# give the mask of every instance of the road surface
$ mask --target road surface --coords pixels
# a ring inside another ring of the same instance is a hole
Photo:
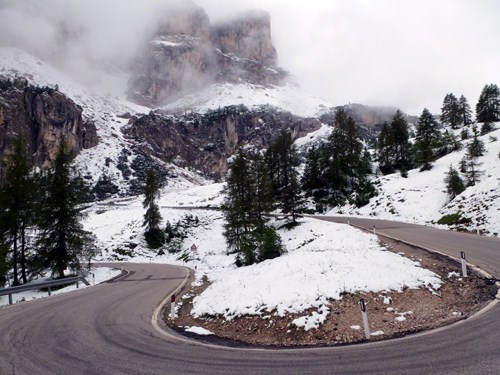
[[[176,289],[186,278],[187,272],[185,268],[167,265],[145,264],[126,264],[130,274],[113,282],[70,293],[0,308],[0,374],[65,374],[312,374],[500,374],[500,304],[496,304],[479,316],[440,330],[387,341],[334,348],[273,350],[229,348],[206,345],[167,335],[153,326],[152,317],[159,303]],[[463,235],[450,232],[442,238],[432,228],[418,227],[390,222],[371,222],[358,221],[356,225],[376,225],[378,231],[395,236],[405,236],[412,242],[434,247],[441,251],[451,248],[455,254],[459,244],[465,241]],[[491,241],[494,247],[482,250],[482,237],[467,235],[471,245],[467,258],[487,263],[490,271],[499,274],[499,240]]]

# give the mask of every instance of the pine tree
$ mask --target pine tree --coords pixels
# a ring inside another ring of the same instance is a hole
[[[379,168],[383,174],[388,174],[394,172],[394,167],[395,151],[393,134],[388,123],[384,121],[381,131],[379,135],[377,144],[378,148],[378,154]]]
[[[464,183],[457,170],[456,171],[451,164],[447,173],[444,180],[446,187],[447,193],[451,201],[458,195],[462,193],[465,189]]]
[[[305,209],[305,202],[301,194],[301,191],[296,174],[292,174],[289,183],[283,190],[280,201],[279,206],[284,214],[292,218],[292,223],[295,224],[300,215]]]
[[[269,147],[266,152],[265,155],[269,168],[272,181],[274,194],[277,200],[279,200],[284,188],[289,185],[292,174],[296,173],[296,169],[300,164],[300,160],[290,132],[282,130],[274,141]]]
[[[450,93],[445,96],[441,110],[442,114],[441,115],[441,122],[446,125],[450,125],[454,129],[458,128],[460,123],[462,122],[462,118],[460,115],[460,105],[457,99],[454,94]]]
[[[500,89],[496,84],[484,85],[484,87],[480,95],[478,102],[476,106],[476,110],[477,122],[483,123],[487,123],[496,122],[500,120]]]
[[[459,108],[460,124],[464,126],[466,126],[472,123],[472,112],[469,104],[467,100],[464,95],[461,95],[460,99],[459,100]]]
[[[6,282],[6,277],[8,270],[8,262],[7,257],[8,247],[2,239],[0,237],[0,287],[4,286]]]
[[[408,125],[403,113],[399,110],[397,110],[390,124],[384,123],[380,134],[378,143],[379,157],[379,167],[382,173],[386,174],[394,172],[394,170],[399,169],[407,170],[411,166],[413,157],[411,145],[409,141],[409,136]]]
[[[160,198],[160,193],[158,179],[154,170],[150,169],[147,174],[144,190],[144,195],[143,206],[146,210],[143,224],[146,227],[145,232],[145,238],[148,244],[152,248],[159,248],[165,241],[164,232],[161,231],[160,226],[162,218],[159,207],[156,201]]]
[[[224,234],[228,246],[231,251],[239,255],[242,251],[244,236],[251,231],[251,220],[248,214],[252,211],[251,207],[253,198],[251,170],[248,155],[241,147],[237,152],[229,169],[226,181],[227,184],[225,190],[226,197],[223,208],[225,217]]]
[[[420,171],[430,170],[432,167],[431,163],[434,159],[433,148],[440,136],[437,123],[433,115],[425,108],[419,118],[417,126],[417,130],[415,147],[416,151],[416,159],[418,164],[422,165]]]
[[[474,126],[473,129],[473,136],[472,140],[467,147],[468,151],[472,157],[478,157],[483,156],[485,149],[484,142],[478,138],[479,134],[478,130],[476,126]]]
[[[275,205],[275,201],[272,186],[272,180],[267,162],[263,156],[259,153],[251,157],[250,173],[251,173],[253,185],[252,212],[256,222],[260,223],[264,221],[264,215],[272,211]]]
[[[464,157],[461,162],[461,171],[466,176],[467,186],[474,186],[478,183],[480,178],[484,172],[479,169],[482,164],[477,161],[477,157],[472,154],[468,148]]]
[[[298,181],[298,173],[297,169],[300,164],[300,160],[290,132],[282,131],[276,139],[270,146],[266,152],[266,159],[268,163],[271,175],[274,194],[278,205],[284,214],[291,216],[295,224],[299,212],[302,208],[301,199],[301,190]]]
[[[93,236],[85,230],[80,222],[83,216],[80,206],[84,199],[81,180],[72,175],[71,160],[71,153],[68,148],[66,141],[62,138],[52,168],[47,174],[45,190],[42,195],[39,216],[37,220],[40,231],[40,235],[37,242],[38,246],[37,260],[40,269],[49,269],[60,278],[64,278],[67,267],[78,270],[81,268],[80,259],[88,247],[93,246]]]
[[[34,185],[32,176],[30,174],[31,164],[23,134],[20,134],[14,141],[11,153],[7,155],[5,163],[5,174],[2,180],[0,188],[0,206],[2,210],[0,214],[0,232],[6,240],[11,250],[12,256],[11,265],[13,269],[13,285],[19,285],[19,268],[20,266],[21,279],[24,284],[28,281],[27,272],[27,238],[26,233],[33,222],[33,215]]]
[[[236,266],[248,265],[280,255],[282,251],[280,241],[276,241],[276,236],[279,237],[273,228],[267,226],[265,215],[274,208],[274,197],[272,187],[272,181],[266,159],[259,154],[251,155],[239,148],[229,169],[226,180],[227,184],[225,191],[226,197],[223,208],[225,217],[224,234],[229,249],[236,254]]]
[[[391,122],[391,131],[394,142],[395,151],[394,166],[397,169],[408,169],[411,167],[413,158],[412,149],[411,145],[409,141],[409,135],[408,124],[403,114],[400,110],[397,110]]]

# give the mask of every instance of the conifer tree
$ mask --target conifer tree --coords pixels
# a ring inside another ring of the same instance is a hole
[[[476,126],[474,126],[473,129],[473,136],[472,140],[467,147],[468,151],[472,157],[478,157],[483,156],[485,149],[484,143],[483,141],[479,139],[479,134],[478,130]]]
[[[459,100],[459,108],[460,124],[464,126],[466,126],[472,123],[472,112],[469,104],[465,96],[463,95],[462,94]]]
[[[480,95],[478,102],[476,106],[476,112],[477,122],[483,123],[487,123],[496,122],[500,120],[500,89],[496,84],[484,85],[484,87]]]
[[[146,210],[143,224],[146,227],[145,232],[145,238],[148,244],[152,248],[159,248],[165,241],[164,232],[161,231],[160,226],[162,218],[159,207],[156,200],[160,198],[160,193],[158,179],[154,170],[149,168],[146,178],[144,190],[144,195],[143,206]]]
[[[462,193],[466,189],[463,181],[458,172],[451,164],[447,173],[444,180],[446,187],[447,193],[451,201],[458,195]]]
[[[224,234],[228,246],[232,252],[236,253],[236,266],[248,265],[278,256],[282,253],[281,242],[276,240],[279,236],[274,229],[266,225],[265,214],[269,213],[274,207],[274,199],[272,187],[272,181],[266,159],[259,154],[251,155],[239,148],[229,169],[226,180],[227,184],[225,191],[226,197],[223,208],[225,217]]]
[[[226,197],[224,204],[225,223],[224,228],[224,235],[228,246],[231,250],[239,255],[242,251],[243,240],[243,236],[251,231],[251,220],[249,216],[252,211],[252,204],[253,197],[251,175],[251,170],[247,153],[241,147],[237,152],[229,169],[226,181],[227,184],[225,189]]]
[[[80,206],[84,199],[85,190],[80,179],[73,175],[71,165],[71,153],[65,140],[62,138],[52,168],[45,177],[46,185],[41,198],[39,214],[37,221],[40,231],[40,235],[37,242],[38,246],[37,259],[38,265],[43,269],[49,269],[60,278],[64,277],[66,268],[81,269],[80,259],[88,247],[93,247],[93,238],[90,233],[84,230],[80,221],[83,216]]]
[[[416,151],[416,157],[417,163],[421,165],[421,171],[430,170],[432,167],[431,162],[434,160],[433,149],[440,136],[437,123],[434,117],[426,107],[419,118],[417,126],[417,130],[415,147]]]
[[[8,247],[0,237],[0,287],[4,286],[6,282],[6,277],[8,270],[8,264],[7,257]]]
[[[467,186],[474,186],[478,183],[480,178],[484,172],[479,169],[482,164],[477,161],[477,157],[472,154],[468,148],[464,157],[461,162],[461,170],[464,174],[467,182]]]
[[[270,173],[269,167],[265,158],[259,153],[257,153],[251,157],[250,172],[250,176],[253,181],[252,185],[253,191],[251,195],[253,195],[252,210],[253,216],[256,222],[260,223],[264,221],[263,215],[272,211],[275,204],[275,200],[272,188],[272,179]]]
[[[460,115],[460,105],[457,99],[454,94],[450,93],[445,96],[441,110],[442,114],[441,115],[441,121],[443,124],[451,126],[453,129],[457,129],[462,121],[462,117]]]
[[[294,224],[299,212],[302,208],[301,199],[301,190],[298,181],[298,173],[297,168],[300,164],[300,160],[290,132],[282,131],[270,146],[266,152],[266,159],[268,163],[271,175],[273,189],[278,206],[284,214],[291,215]]]
[[[400,110],[397,110],[390,124],[386,123],[383,124],[378,143],[379,161],[379,167],[382,173],[386,174],[394,172],[394,170],[399,169],[408,170],[411,166],[413,157],[411,145],[409,141],[409,137],[408,124],[403,114]]]
[[[378,149],[378,155],[379,167],[382,173],[386,174],[394,172],[394,143],[393,134],[388,123],[384,122],[380,133],[378,139],[377,147]]]
[[[11,265],[13,269],[13,285],[19,285],[19,266],[21,279],[24,284],[28,281],[27,272],[27,239],[26,232],[33,223],[34,187],[33,179],[30,174],[31,164],[23,134],[19,134],[14,141],[12,151],[6,156],[5,167],[5,174],[0,184],[0,207],[2,207],[0,214],[0,235],[3,233],[12,255]]]

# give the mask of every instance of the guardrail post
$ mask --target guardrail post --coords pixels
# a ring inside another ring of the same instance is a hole
[[[461,251],[461,257],[462,275],[464,277],[468,277],[467,272],[466,261],[465,256],[465,252]]]
[[[48,290],[48,295],[51,296],[51,288],[49,285]]]
[[[77,279],[76,284],[76,288],[79,289],[79,282]]]
[[[10,294],[8,295],[9,303],[11,306],[13,303],[12,294]]]
[[[366,308],[366,304],[364,299],[362,297],[360,300],[360,305],[362,313],[362,317],[363,321],[365,336],[367,340],[370,339],[371,334],[370,331],[367,317]]]
[[[174,293],[171,297],[171,320],[175,320],[175,295]]]

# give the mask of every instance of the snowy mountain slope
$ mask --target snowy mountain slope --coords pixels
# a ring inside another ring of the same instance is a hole
[[[75,160],[76,166],[82,175],[90,181],[96,182],[104,172],[124,188],[125,184],[122,173],[117,167],[119,155],[125,149],[131,152],[131,160],[135,157],[131,148],[131,142],[124,137],[121,128],[127,124],[128,120],[119,116],[128,113],[133,114],[150,112],[150,108],[139,106],[122,98],[94,91],[39,59],[19,49],[13,48],[0,48],[0,74],[10,78],[21,76],[26,77],[33,85],[55,87],[70,98],[83,109],[83,117],[87,120],[93,121],[96,126],[99,142],[98,146],[82,151]],[[209,182],[196,174],[169,164],[168,167],[178,178],[169,181],[170,185],[180,184],[182,186],[185,181],[191,187],[190,181],[195,184],[203,184]],[[118,81],[127,79],[127,77],[117,76],[111,76],[108,78]]]
[[[408,172],[408,178],[402,178],[399,173],[390,174],[376,178],[377,187],[379,191],[379,196],[372,198],[369,204],[359,209],[349,206],[334,209],[327,214],[345,214],[366,216],[420,223],[435,223],[444,215],[458,212],[471,220],[470,224],[460,226],[461,229],[472,231],[479,229],[482,233],[498,236],[500,231],[500,141],[491,141],[496,138],[500,138],[500,129],[479,138],[484,142],[486,149],[484,156],[477,158],[481,165],[480,170],[484,172],[479,183],[472,187],[468,187],[465,191],[450,202],[446,192],[444,178],[451,164],[458,170],[460,161],[465,153],[465,146],[470,140],[464,142],[464,147],[460,150],[447,155],[435,161],[431,170],[420,172],[417,168]]]
[[[227,106],[243,104],[249,108],[264,105],[270,105],[303,117],[315,117],[322,111],[332,106],[331,104],[321,99],[313,97],[296,85],[291,84],[287,84],[283,86],[274,86],[272,85],[262,86],[245,83],[239,84],[234,84],[226,83],[224,84],[214,84],[203,90],[186,96],[163,107],[162,110],[168,113],[181,113],[185,111],[193,111],[201,113]]]

